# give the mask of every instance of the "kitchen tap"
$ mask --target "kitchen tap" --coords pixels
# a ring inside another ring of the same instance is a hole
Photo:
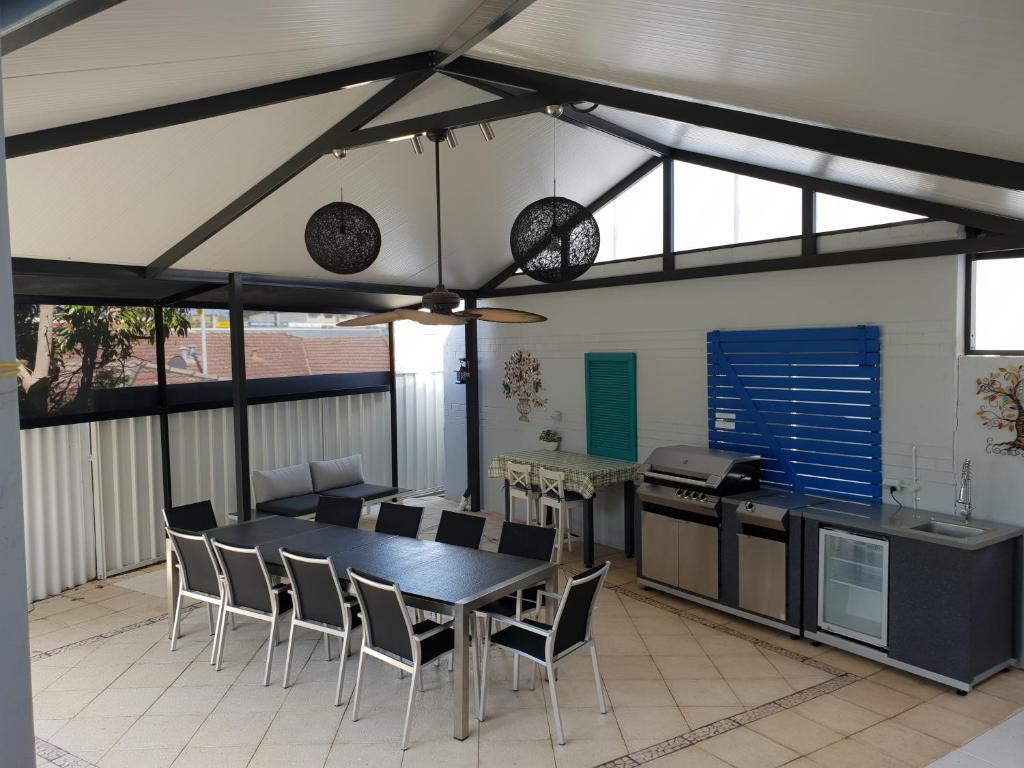
[[[972,494],[971,465],[970,460],[965,459],[962,464],[961,474],[954,506],[954,515],[962,518],[964,522],[969,522],[973,511]]]

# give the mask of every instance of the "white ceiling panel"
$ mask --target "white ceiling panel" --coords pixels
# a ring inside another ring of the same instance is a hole
[[[310,213],[338,196],[339,183],[344,182],[344,198],[371,211],[381,228],[383,243],[379,258],[368,271],[338,279],[429,287],[436,281],[432,145],[425,141],[425,154],[415,156],[408,141],[357,149],[340,162],[326,157],[273,194],[183,259],[178,266],[189,269],[232,270],[299,277],[336,278],[316,265],[305,251],[303,232]],[[462,130],[457,150],[441,147],[442,207],[446,284],[456,288],[476,288],[512,262],[507,239],[514,219],[526,204],[551,193],[553,120],[539,114],[493,123],[497,139],[486,144],[478,130]],[[587,204],[648,158],[648,154],[600,134],[558,123],[558,192]]]
[[[9,135],[182,101],[433,49],[478,5],[478,0],[347,0],[343,3],[282,0],[128,0],[2,58],[6,128]]]
[[[1024,100],[1017,98],[1024,69],[1024,3],[1014,0],[703,0],[540,0],[473,49],[473,55],[496,61],[809,121],[858,131],[1023,161]]]
[[[485,103],[498,99],[494,95],[444,75],[435,74],[373,120],[368,123],[367,128],[462,107]]]
[[[18,158],[7,161],[12,252],[15,256],[139,265],[147,264],[384,86],[378,83],[219,117]]]
[[[849,184],[864,188],[901,194],[936,202],[1024,219],[1024,192],[986,185],[834,156],[799,147],[605,107],[600,107],[595,113],[615,123],[675,148]]]

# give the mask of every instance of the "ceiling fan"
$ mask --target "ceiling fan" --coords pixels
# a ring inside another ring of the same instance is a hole
[[[547,317],[531,312],[513,309],[490,307],[456,311],[462,299],[458,294],[445,288],[442,273],[442,246],[440,192],[440,143],[446,141],[449,130],[427,132],[427,136],[435,145],[435,187],[437,234],[437,257],[438,283],[435,288],[423,296],[421,304],[426,311],[404,308],[352,318],[338,323],[339,327],[369,326],[401,320],[410,320],[426,325],[463,325],[474,320],[503,323],[528,323],[545,321]]]

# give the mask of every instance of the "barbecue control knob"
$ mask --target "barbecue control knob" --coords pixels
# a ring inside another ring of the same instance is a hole
[[[700,493],[698,497],[700,501],[705,502],[709,499],[706,493]]]
[[[746,501],[744,505],[745,510],[748,511],[753,511],[755,507],[755,503],[752,501]]]

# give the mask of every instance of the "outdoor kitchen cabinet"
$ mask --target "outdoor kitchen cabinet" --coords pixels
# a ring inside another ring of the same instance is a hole
[[[641,513],[641,544],[640,577],[658,582],[664,585],[715,600],[719,597],[719,536],[717,524],[687,518],[686,514],[671,510],[658,510],[644,509]]]

